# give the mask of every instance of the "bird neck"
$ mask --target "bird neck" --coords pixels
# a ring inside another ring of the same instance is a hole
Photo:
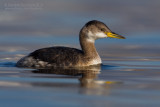
[[[81,31],[80,35],[79,40],[80,38],[80,43],[82,50],[83,51],[85,56],[91,57],[95,57],[98,56],[99,58],[99,56],[96,50],[94,41],[91,41],[86,38],[87,36],[83,33]]]

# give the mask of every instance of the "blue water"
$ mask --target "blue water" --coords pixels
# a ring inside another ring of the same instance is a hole
[[[126,0],[98,0],[100,1],[92,0],[80,0],[82,1],[74,0],[30,0],[24,1],[18,0],[14,1],[10,0],[0,1],[0,107],[27,107],[31,106],[46,107],[118,107],[160,107],[160,89],[160,41],[159,30],[160,26],[159,21],[160,17],[159,13],[160,5],[160,0],[136,0],[132,1]],[[80,49],[78,36],[80,30],[85,23],[92,19],[100,20],[107,24],[111,30],[126,37],[126,40],[112,39],[109,38],[105,39],[100,39],[96,41],[96,48],[104,63],[101,66],[84,69],[64,69],[60,68],[58,69],[42,70],[18,68],[15,65],[18,60],[33,51],[40,48],[55,46],[66,46]]]
[[[117,106],[135,106],[148,107],[153,106],[158,107],[160,104],[159,100],[160,98],[159,84],[160,80],[159,75],[160,66],[159,65],[159,61],[131,61],[133,60],[127,61],[119,61],[113,60],[115,61],[103,61],[103,65],[99,69],[88,72],[88,69],[82,71],[76,70],[71,70],[71,71],[55,69],[50,71],[45,70],[40,72],[36,70],[32,69],[27,69],[19,68],[15,67],[15,62],[6,62],[0,63],[0,88],[1,86],[0,93],[1,97],[0,98],[1,105],[7,107],[11,105],[28,107],[29,106],[46,106],[50,107],[51,106],[70,107],[79,106],[77,107],[86,106],[91,106],[95,107],[102,106],[108,106],[108,105],[112,107]]]

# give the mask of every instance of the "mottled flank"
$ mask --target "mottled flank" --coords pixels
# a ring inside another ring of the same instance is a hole
[[[37,50],[30,54],[26,57],[22,58],[21,60],[17,62],[17,66],[20,67],[49,67],[54,66],[52,67],[63,66],[73,66],[77,65],[78,61],[79,63],[79,58],[83,55],[83,51],[77,49],[66,47],[51,47],[49,48],[45,48]]]

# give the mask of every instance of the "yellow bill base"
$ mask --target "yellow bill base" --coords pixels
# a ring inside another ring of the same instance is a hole
[[[111,38],[124,39],[126,38],[122,36],[115,33],[110,32],[106,32],[107,36]]]

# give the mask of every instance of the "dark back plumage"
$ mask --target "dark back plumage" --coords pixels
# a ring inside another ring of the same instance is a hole
[[[55,64],[57,66],[63,66],[76,65],[78,62],[80,55],[84,54],[83,53],[83,51],[73,48],[65,47],[48,47],[50,48],[45,48],[37,50],[30,54],[29,56],[31,56],[35,59],[37,59],[41,61],[48,62],[53,65]]]

